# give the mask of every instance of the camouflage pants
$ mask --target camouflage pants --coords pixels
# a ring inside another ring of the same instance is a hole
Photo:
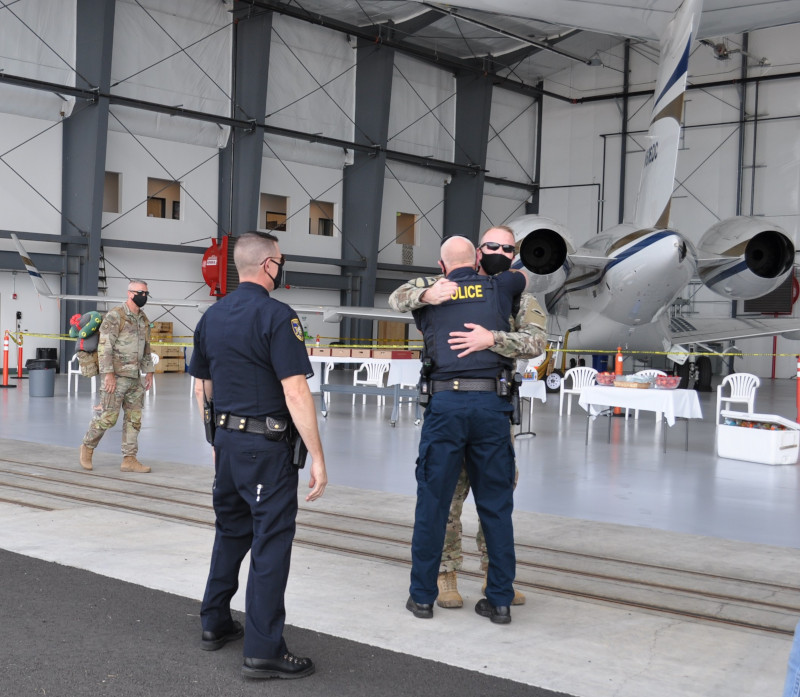
[[[464,502],[470,490],[470,484],[466,469],[462,467],[450,507],[440,565],[440,573],[460,570],[463,562],[462,549],[462,531],[461,516]],[[488,569],[489,557],[482,527],[479,523],[476,539],[476,543],[481,555],[481,568],[484,572]],[[516,486],[520,470],[515,466],[514,488]],[[513,444],[514,427],[511,426]]]
[[[121,449],[123,456],[135,456],[138,450],[138,434],[141,428],[144,388],[140,378],[130,378],[117,376],[115,393],[106,393],[101,379],[100,384],[100,409],[94,414],[88,430],[83,439],[83,444],[92,449],[96,447],[106,431],[114,426],[118,420],[120,409],[124,412],[122,428],[122,445]]]

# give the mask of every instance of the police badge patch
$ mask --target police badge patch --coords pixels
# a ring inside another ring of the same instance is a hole
[[[293,332],[296,337],[300,342],[304,341],[304,334],[302,326],[299,319],[291,319],[291,324]]]

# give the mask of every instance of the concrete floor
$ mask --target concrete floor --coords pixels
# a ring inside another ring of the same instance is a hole
[[[466,602],[463,610],[438,610],[432,622],[417,621],[403,609],[408,583],[407,568],[394,563],[296,545],[287,599],[288,623],[582,697],[698,695],[703,697],[780,694],[790,642],[788,635],[725,626],[574,597],[555,591],[528,591],[528,604],[514,609],[512,626],[496,628],[471,611],[480,594],[480,581],[465,573],[459,583]],[[669,430],[666,455],[653,414],[642,414],[638,422],[614,419],[609,444],[605,417],[591,423],[588,446],[583,444],[587,420],[579,407],[569,416],[559,416],[557,395],[545,404],[534,402],[534,437],[517,440],[520,479],[516,492],[515,528],[517,543],[589,553],[778,584],[800,592],[800,514],[797,465],[771,466],[716,457],[714,442],[714,394],[700,394],[705,419],[691,423],[689,451],[683,450],[683,422]],[[46,511],[14,503],[14,494],[0,482],[0,517],[3,548],[195,598],[202,593],[213,530],[206,526],[173,523],[122,509],[64,502]],[[411,524],[413,519],[414,465],[419,434],[411,407],[403,407],[396,428],[387,423],[391,406],[351,404],[350,396],[336,395],[321,426],[331,485],[321,501],[301,508]],[[0,390],[0,441],[3,472],[36,460],[80,478],[100,475],[128,481],[119,471],[119,426],[107,435],[97,452],[95,474],[82,474],[77,466],[77,446],[90,418],[92,399],[85,380],[78,395],[66,396],[66,377],[58,376],[54,398],[29,398],[27,387]],[[177,487],[175,501],[185,492],[209,488],[212,474],[211,460],[186,374],[159,374],[156,395],[147,397],[139,456],[154,468],[145,481]],[[795,417],[795,381],[763,381],[755,411]],[[782,610],[788,627],[800,611],[798,602]],[[474,531],[474,508],[464,514],[466,531]]]

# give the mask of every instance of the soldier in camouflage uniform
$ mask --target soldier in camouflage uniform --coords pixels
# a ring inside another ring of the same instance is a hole
[[[503,356],[519,359],[531,359],[545,352],[546,346],[546,317],[539,303],[531,294],[522,293],[518,311],[510,320],[511,332],[489,331],[477,325],[465,325],[470,331],[450,333],[452,349],[461,351],[460,356],[487,348]],[[450,508],[438,580],[439,592],[437,603],[440,607],[462,607],[464,601],[457,590],[457,571],[462,567],[462,532],[461,517],[464,501],[469,493],[470,485],[466,470],[462,469]],[[492,275],[506,269],[515,255],[515,238],[510,228],[499,226],[485,231],[478,248],[479,274]],[[427,293],[449,296],[453,291],[442,276],[418,278],[404,284],[392,293],[388,302],[395,311],[410,312],[426,304]],[[476,541],[481,554],[481,567],[484,572],[488,569],[488,554],[482,529],[479,525]],[[516,589],[512,605],[523,605],[526,597]]]
[[[108,312],[99,329],[100,338],[98,350],[99,372],[102,377],[100,392],[100,409],[94,416],[80,448],[80,465],[86,470],[91,470],[93,452],[106,431],[116,424],[121,408],[124,412],[123,423],[121,472],[148,473],[150,468],[137,461],[138,437],[141,425],[144,392],[152,386],[154,368],[151,355],[149,320],[141,310],[148,298],[147,284],[138,280],[131,280],[128,287],[128,297],[125,303]],[[140,377],[140,372],[145,374],[144,387]]]

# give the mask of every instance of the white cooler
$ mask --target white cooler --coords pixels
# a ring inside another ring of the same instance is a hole
[[[798,459],[798,449],[800,445],[800,424],[776,415],[762,414],[723,410],[720,415],[725,418],[765,423],[772,423],[784,426],[786,430],[770,430],[720,424],[717,428],[717,455],[721,457],[773,465],[796,464]]]

